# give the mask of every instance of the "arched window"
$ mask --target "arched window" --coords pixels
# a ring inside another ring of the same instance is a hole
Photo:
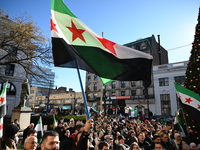
[[[8,82],[7,89],[7,95],[16,95],[16,89],[14,85],[12,83]],[[4,82],[2,83],[0,83],[0,94],[1,92],[2,91],[4,86],[6,83]]]

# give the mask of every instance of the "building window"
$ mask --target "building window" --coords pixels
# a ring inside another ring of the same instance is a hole
[[[125,81],[121,81],[121,88],[125,88]]]
[[[5,75],[12,76],[13,76],[14,72],[15,65],[11,64],[7,64],[6,66]]]
[[[33,97],[34,96],[29,96],[29,99],[32,99]]]
[[[131,81],[131,87],[136,87],[136,82],[135,81]]]
[[[147,49],[147,44],[148,43],[144,42],[140,45],[140,50],[144,50]]]
[[[121,96],[125,96],[125,91],[121,91]]]
[[[87,99],[90,99],[91,97],[89,93],[87,96]]]
[[[160,95],[161,105],[161,112],[163,116],[170,116],[171,114],[171,107],[170,98],[170,94],[162,94]]]
[[[131,96],[135,96],[136,94],[136,90],[131,90]]]
[[[93,90],[96,91],[97,91],[97,84],[94,84],[93,86]]]
[[[34,90],[31,90],[30,93],[34,93]]]
[[[169,79],[167,78],[159,78],[159,86],[169,86]]]
[[[36,96],[42,96],[42,93],[36,93]]]
[[[6,94],[9,95],[16,95],[16,90],[15,86],[11,83],[9,82],[7,86]],[[0,94],[2,92],[3,88],[6,83],[0,83]]]
[[[111,94],[111,98],[112,97],[116,96],[116,92],[112,92]]]
[[[174,78],[175,82],[179,84],[180,85],[184,85],[185,77],[186,76],[175,76]]]
[[[98,76],[96,75],[94,75],[94,81],[97,81],[98,80]]]
[[[94,93],[93,96],[94,99],[97,98],[97,93]]]
[[[114,89],[115,89],[116,85],[116,83],[117,82],[113,81],[111,83],[111,88]]]
[[[91,76],[88,76],[87,79],[87,81],[91,81]]]
[[[87,90],[87,91],[91,91],[90,87],[88,85]]]

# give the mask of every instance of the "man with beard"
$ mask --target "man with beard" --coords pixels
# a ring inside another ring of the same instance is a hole
[[[42,140],[41,146],[41,150],[59,150],[59,145],[60,143],[59,138],[59,134],[57,132],[53,131],[48,131],[44,133]]]

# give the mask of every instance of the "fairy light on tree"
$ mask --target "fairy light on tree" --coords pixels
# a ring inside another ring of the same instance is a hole
[[[200,35],[200,12],[197,20],[198,22],[196,26],[196,30],[194,38],[194,42],[192,43],[192,47],[191,54],[188,65],[186,72],[186,77],[185,84],[184,82],[185,87],[198,94],[200,94],[200,41],[199,43]]]
[[[197,22],[198,20],[195,30],[194,42],[192,44],[191,56],[190,56],[187,69],[186,72],[186,77],[184,85],[186,88],[194,92],[195,93],[200,95],[200,8],[199,11]],[[198,122],[192,118],[192,116],[188,114],[188,112],[183,108],[185,115],[185,117],[187,124],[188,131],[193,131],[193,133],[192,133],[196,141],[200,141],[200,122]],[[197,115],[199,114],[195,114],[193,115]]]

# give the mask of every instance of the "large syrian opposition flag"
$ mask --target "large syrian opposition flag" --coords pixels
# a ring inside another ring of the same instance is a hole
[[[52,0],[51,5],[51,21],[50,19],[51,27],[51,31],[53,51],[54,62],[55,66],[61,67],[76,68],[82,69],[88,71],[97,75],[104,78],[115,80],[132,81],[143,80],[151,82],[151,78],[152,56],[134,49],[122,46],[114,42],[108,40],[100,36],[95,33],[77,18],[67,7],[62,0]]]
[[[182,86],[177,84],[177,83],[174,82],[175,87],[177,91],[177,94],[181,101],[181,104],[184,109],[184,111],[185,109],[191,118],[192,116],[192,118],[200,123],[200,95],[197,94]]]
[[[0,95],[0,139],[2,137],[3,133],[3,118],[6,114],[6,91],[8,82],[6,82],[6,84],[4,86]]]

